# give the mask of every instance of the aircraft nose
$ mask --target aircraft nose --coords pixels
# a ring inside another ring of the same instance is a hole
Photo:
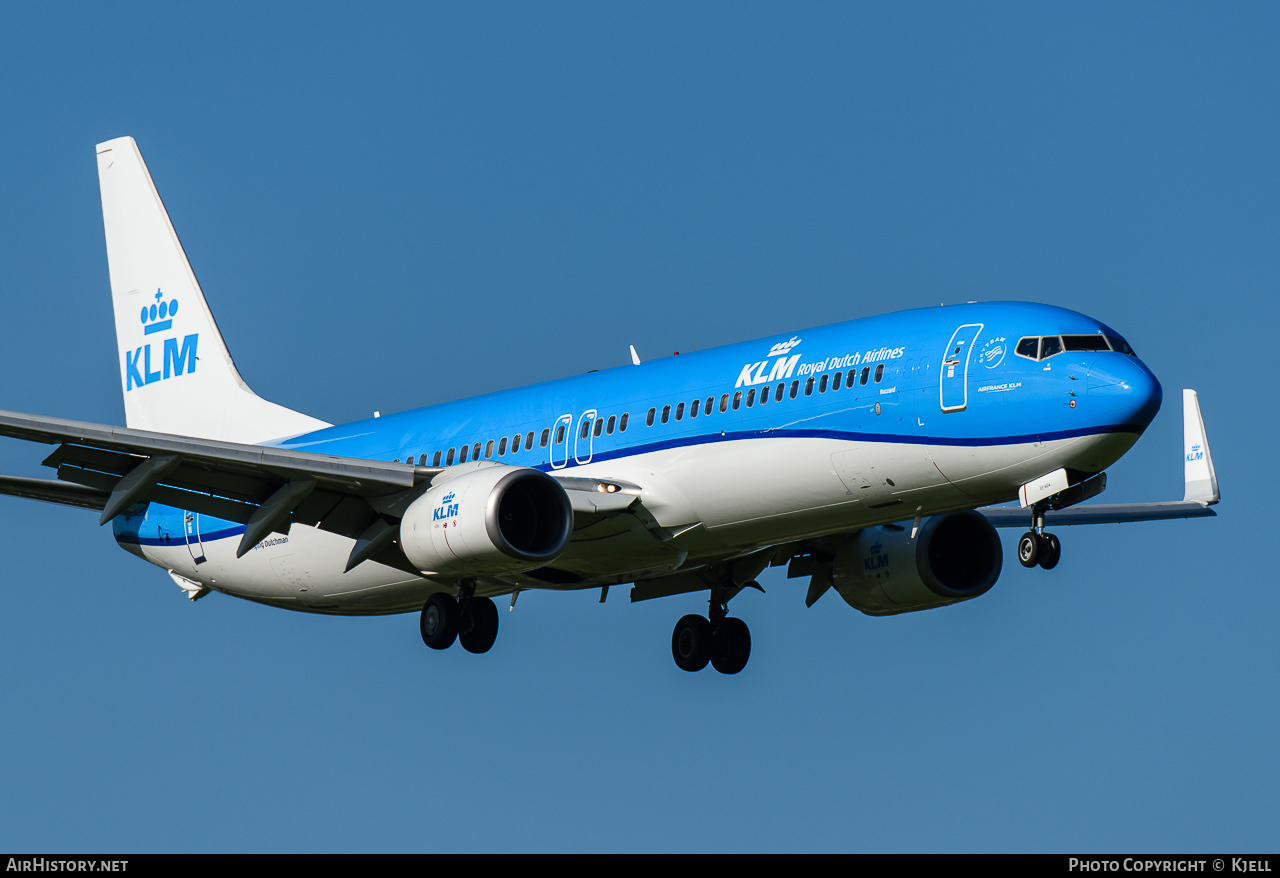
[[[1088,388],[1088,403],[1093,414],[1115,424],[1132,425],[1142,430],[1153,420],[1161,405],[1163,392],[1160,384],[1148,368],[1135,357],[1115,352],[1104,353],[1089,367]]]

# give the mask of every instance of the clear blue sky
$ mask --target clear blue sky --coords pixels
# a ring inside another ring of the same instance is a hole
[[[1023,298],[1081,309],[1122,331],[1165,385],[1166,407],[1146,436],[1110,473],[1109,501],[1181,498],[1179,388],[1199,389],[1224,497],[1217,520],[1063,529],[1064,560],[1050,573],[1008,563],[996,588],[967,605],[885,619],[864,618],[831,595],[806,610],[803,582],[771,573],[732,605],[754,632],[752,664],[737,678],[678,672],[668,652],[672,624],[705,604],[695,595],[630,606],[621,588],[601,607],[595,593],[524,594],[488,656],[425,650],[413,615],[352,620],[285,613],[216,595],[190,605],[163,572],[123,553],[91,513],[0,497],[0,850],[863,850],[1240,851],[1278,848],[1280,597],[1275,565],[1277,279],[1280,275],[1280,12],[1274,4],[837,4],[511,5],[133,4],[9,5],[0,34],[0,273],[5,317],[0,408],[122,424],[93,144],[128,133],[138,140],[242,372],[259,394],[336,423],[624,363],[631,343],[647,358],[938,302]],[[40,476],[45,447],[1,440],[0,472]]]

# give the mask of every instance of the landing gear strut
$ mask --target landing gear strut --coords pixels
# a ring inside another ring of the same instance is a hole
[[[422,609],[420,627],[423,640],[428,647],[439,650],[448,649],[457,639],[468,653],[486,653],[495,643],[499,625],[499,616],[492,599],[474,596],[474,584],[464,584],[459,587],[459,599],[445,593],[437,593],[430,596]]]
[[[721,599],[721,589],[715,588],[712,593],[708,618],[693,614],[682,617],[676,624],[672,638],[672,653],[677,667],[690,672],[701,671],[709,662],[719,673],[736,674],[743,670],[750,656],[751,640],[748,626],[741,619],[728,616],[726,603]]]
[[[1044,510],[1038,506],[1033,507],[1032,518],[1032,529],[1020,538],[1017,551],[1019,562],[1025,567],[1030,568],[1038,565],[1044,569],[1053,569],[1060,562],[1061,546],[1057,535],[1044,533]]]

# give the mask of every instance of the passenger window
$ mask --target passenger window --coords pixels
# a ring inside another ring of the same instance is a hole
[[[877,365],[874,375],[874,383],[880,383],[883,377],[885,369],[884,364],[882,363]]]
[[[481,442],[477,442],[473,445],[472,452],[472,460],[479,460],[480,458]]]
[[[596,437],[600,437],[602,433],[605,421],[601,418],[597,417],[595,420],[594,435]]]
[[[499,456],[503,456],[506,452],[507,440],[505,436],[500,439],[497,452]]]
[[[661,421],[664,424],[668,423],[670,417],[671,411],[671,407],[669,404],[664,406],[662,410]]]
[[[455,448],[450,447],[447,453],[445,466],[449,466],[453,465],[455,456]]]
[[[544,448],[547,447],[550,433],[550,429],[545,427],[541,434],[540,441],[540,447]]]
[[[1057,336],[1046,336],[1041,339],[1040,354],[1041,361],[1062,352],[1062,346],[1061,339]]]
[[[798,394],[799,384],[799,380],[797,379],[792,382],[789,395],[791,399],[795,399]]]
[[[1027,337],[1020,340],[1017,345],[1015,350],[1016,354],[1033,360],[1037,359],[1040,339],[1037,337]]]
[[[805,396],[811,396],[813,392],[815,381],[811,375],[807,380],[805,384],[805,391],[804,389]]]
[[[760,403],[762,406],[768,403],[772,389],[768,386],[764,386],[760,392]]]
[[[526,435],[524,444],[526,449],[532,450],[533,447],[534,431],[529,431]],[[545,439],[543,444],[545,445]]]
[[[779,382],[776,387],[775,402],[783,400],[784,392],[784,383]]]
[[[696,399],[690,404],[689,411],[689,416],[692,418],[696,418],[699,413],[701,405],[701,399]]]
[[[512,444],[511,449],[513,454],[520,452],[522,435],[517,433],[512,439]]]
[[[624,432],[627,428],[629,417],[629,413],[624,413],[621,417],[619,423],[619,432]]]
[[[712,413],[714,405],[714,397],[708,397],[705,402],[704,415],[709,415]]]
[[[756,392],[754,388],[748,391],[746,399],[746,407],[751,408],[754,403]]]
[[[818,393],[825,393],[828,384],[829,376],[824,373],[821,377],[819,382]]]
[[[851,369],[848,374],[847,378],[846,387],[851,388],[855,386],[857,375],[857,369]]]
[[[685,402],[680,402],[676,408],[675,416],[675,420],[678,421],[682,420],[684,412],[685,406]]]
[[[719,409],[722,414],[728,410],[728,406],[729,394],[722,394],[720,401]]]
[[[591,421],[586,419],[581,420],[580,439],[585,440],[589,434],[591,426]]]
[[[842,371],[838,371],[833,376],[831,388],[833,392],[837,391],[841,388],[843,375]]]
[[[461,464],[467,462],[469,456],[470,448],[469,446],[462,446],[460,450],[459,463]]]
[[[611,415],[608,419],[606,427],[606,433],[611,436],[614,432],[616,424],[616,416]]]
[[[655,421],[656,413],[656,408],[649,408],[646,418],[646,426],[652,427]]]
[[[558,445],[564,442],[566,431],[566,424],[560,424],[556,431],[555,443]]]
[[[741,403],[742,397],[742,391],[736,391],[733,397],[732,406],[733,410],[736,411],[739,409]]]

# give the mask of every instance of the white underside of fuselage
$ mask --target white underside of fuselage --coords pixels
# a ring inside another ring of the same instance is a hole
[[[578,532],[555,565],[580,574],[583,583],[550,585],[525,578],[480,580],[479,594],[499,594],[527,588],[590,588],[697,568],[796,540],[854,531],[863,527],[1013,500],[1020,485],[1061,467],[1098,472],[1113,463],[1137,441],[1134,433],[1107,434],[1013,445],[944,446],[815,438],[756,438],[666,449],[559,470],[566,475],[612,479],[642,486],[641,502],[651,517],[647,529],[631,515]],[[284,608],[317,613],[364,615],[417,611],[432,592],[453,590],[453,583],[427,579],[369,561],[343,574],[354,541],[316,528],[294,525],[288,535],[274,534],[239,559],[235,557],[240,535],[202,542],[194,552],[187,544],[127,546],[150,562],[212,590]]]

